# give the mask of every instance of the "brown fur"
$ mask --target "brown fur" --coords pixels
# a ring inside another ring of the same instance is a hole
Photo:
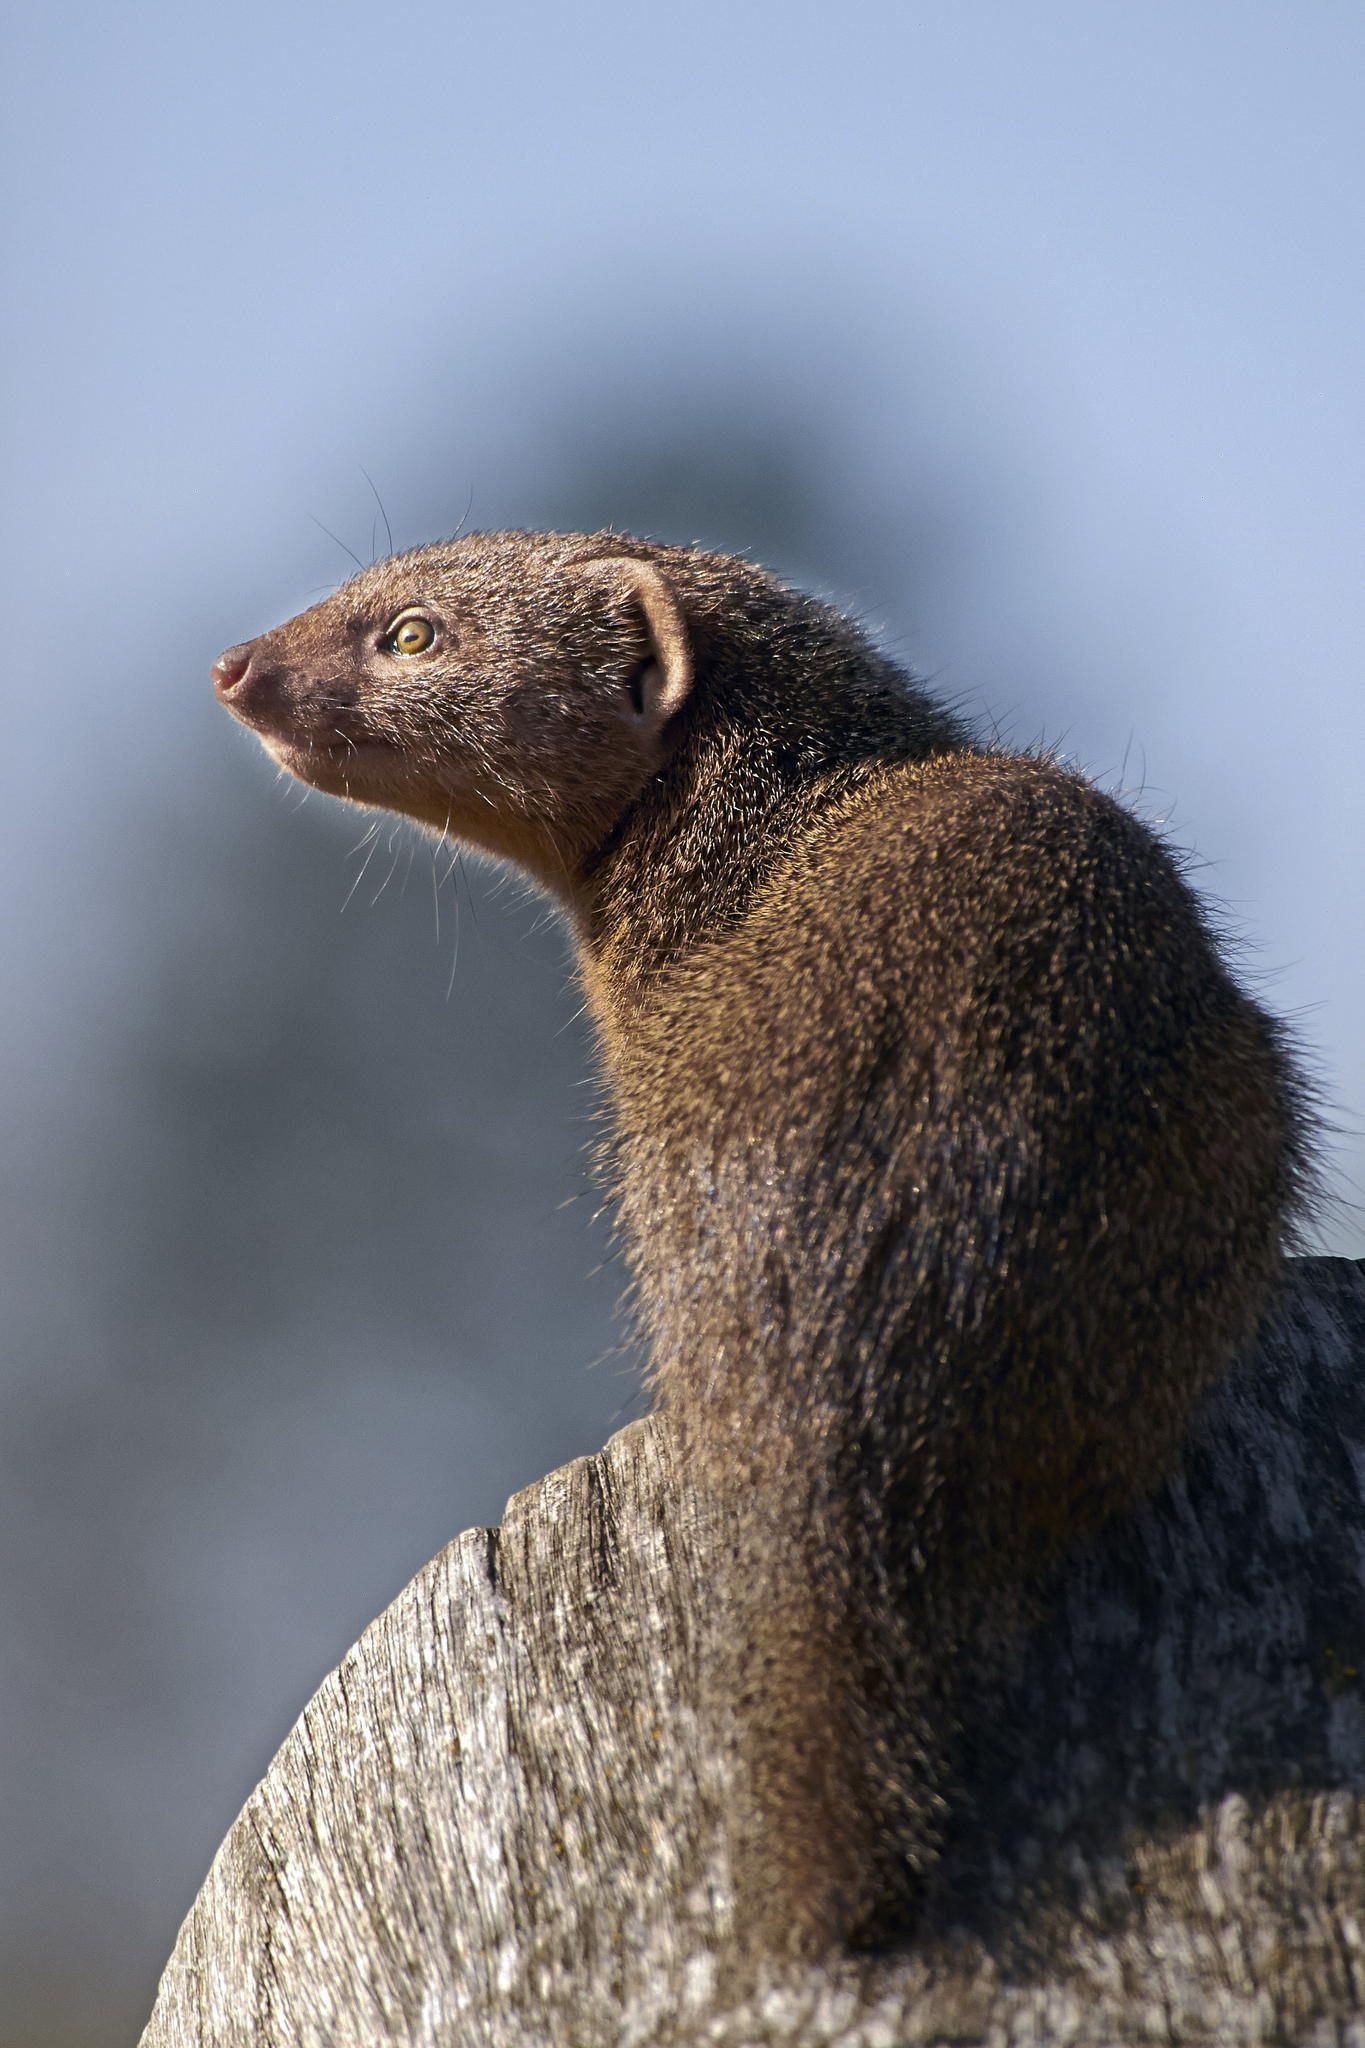
[[[887,1942],[909,1926],[951,1802],[953,1729],[964,1684],[1001,1667],[1051,1561],[1172,1469],[1193,1408],[1250,1337],[1270,1292],[1305,1171],[1304,1099],[1279,1030],[1234,983],[1176,862],[1121,805],[1054,760],[982,747],[843,618],[740,561],[620,537],[482,534],[380,563],[303,616],[222,658],[219,691],[287,767],[325,790],[394,809],[522,865],[566,907],[602,1049],[613,1116],[612,1170],[658,1395],[674,1414],[695,1472],[734,1530],[705,1668],[716,1728],[735,1727],[741,1789],[734,1830],[739,1929],[757,1952]],[[437,622],[432,650],[407,657],[384,647],[389,621],[413,604]]]

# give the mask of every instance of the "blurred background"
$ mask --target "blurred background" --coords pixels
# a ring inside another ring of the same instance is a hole
[[[637,1411],[636,1374],[612,1318],[618,1288],[584,1163],[587,1054],[560,931],[523,889],[417,840],[286,786],[211,701],[215,652],[294,611],[387,543],[369,472],[400,547],[472,525],[618,526],[745,551],[853,607],[905,658],[1019,742],[1048,739],[1166,820],[1247,936],[1244,969],[1309,1042],[1338,1124],[1328,1248],[1360,1254],[1365,1022],[1362,874],[1365,204],[1360,109],[1365,17],[1355,4],[803,4],[541,7],[241,0],[229,9],[17,4],[3,30],[4,862],[0,944],[0,2041],[37,2048],[131,2042],[214,1848],[303,1702],[369,1619],[446,1539]]]

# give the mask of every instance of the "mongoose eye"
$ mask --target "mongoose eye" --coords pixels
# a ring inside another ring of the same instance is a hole
[[[426,616],[411,612],[394,621],[388,629],[386,643],[389,651],[403,655],[414,655],[430,649],[436,637],[434,625]]]

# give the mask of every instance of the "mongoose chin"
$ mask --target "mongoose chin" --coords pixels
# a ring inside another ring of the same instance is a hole
[[[520,865],[564,905],[601,1046],[613,1130],[607,1157],[655,1387],[728,1537],[702,1683],[717,1742],[733,1746],[735,1930],[742,1955],[883,1945],[911,1936],[954,1796],[954,1733],[966,1686],[979,1699],[1039,1609],[1054,1560],[1172,1471],[1195,1406],[1251,1337],[1268,1300],[1308,1173],[1310,1115],[1281,1030],[1237,985],[1173,856],[1122,805],[1055,760],[982,745],[843,617],[742,561],[624,535],[475,534],[378,563],[298,618],[222,655],[213,673],[222,700],[291,772],[326,791],[394,811]]]

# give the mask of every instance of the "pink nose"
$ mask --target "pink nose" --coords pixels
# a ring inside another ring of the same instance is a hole
[[[228,697],[245,676],[251,664],[251,646],[232,648],[223,653],[213,665],[212,674],[215,690],[222,699]]]

